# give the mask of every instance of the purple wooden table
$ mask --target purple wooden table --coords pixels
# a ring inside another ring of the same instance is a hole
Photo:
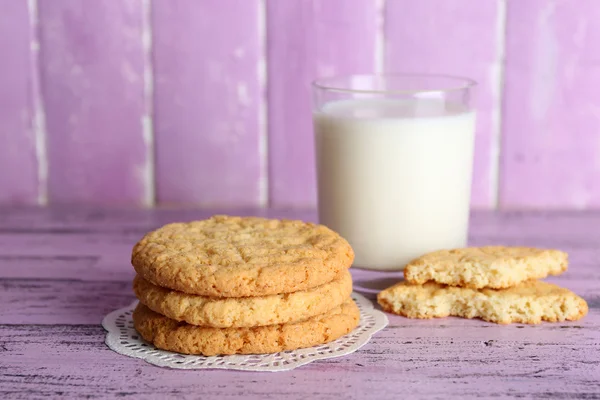
[[[55,209],[8,209],[0,210],[0,389],[0,398],[82,397],[187,398],[340,398],[374,399],[410,397],[495,397],[600,398],[600,212],[506,213],[475,213],[472,220],[472,245],[499,244],[556,247],[570,252],[571,267],[565,275],[548,279],[575,291],[586,299],[590,307],[589,315],[581,321],[568,323],[500,326],[480,321],[451,318],[432,320],[412,320],[390,315],[390,325],[357,353],[341,358],[312,363],[289,372],[267,373],[204,370],[190,371],[164,369],[111,352],[104,344],[105,333],[100,323],[105,313],[132,302],[131,280],[134,274],[129,262],[130,248],[144,232],[167,222],[208,217],[211,212],[186,210],[135,210]],[[401,275],[354,270],[355,289],[367,294],[394,282]],[[240,214],[258,214],[314,220],[314,213],[241,210],[219,210]]]

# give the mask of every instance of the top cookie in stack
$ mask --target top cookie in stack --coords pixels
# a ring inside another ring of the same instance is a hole
[[[348,271],[354,256],[351,246],[336,233],[323,226],[299,221],[276,220],[253,217],[214,216],[208,220],[170,224],[146,235],[133,249],[132,263],[138,274],[134,281],[134,290],[141,303],[134,314],[135,327],[145,339],[164,349],[186,353],[211,355],[222,354],[275,352],[325,343],[346,334],[358,324],[359,311],[351,299],[352,281]]]

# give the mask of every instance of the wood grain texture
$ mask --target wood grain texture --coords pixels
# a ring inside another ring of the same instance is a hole
[[[274,206],[314,206],[316,202],[316,182],[312,122],[310,82],[319,77],[357,73],[372,73],[375,67],[375,44],[377,13],[376,2],[369,0],[332,0],[286,1],[269,0],[267,4],[268,60],[269,193],[270,204]]]
[[[593,0],[578,1],[576,6],[566,1],[553,1],[533,0],[522,2],[509,2],[506,50],[506,74],[504,132],[502,151],[500,205],[504,208],[531,208],[535,207],[554,208],[600,207],[600,93],[597,89],[600,85],[600,60],[597,49],[600,38],[600,3]]]
[[[99,325],[48,326],[32,325],[0,326],[1,348],[0,394],[5,398],[26,399],[49,396],[104,398],[124,397],[157,399],[166,398],[206,398],[275,399],[283,396],[287,399],[340,399],[381,399],[404,397],[409,393],[411,398],[560,398],[586,399],[595,398],[600,386],[597,380],[599,369],[596,349],[598,325],[556,325],[552,327],[515,326],[499,328],[473,321],[464,321],[460,324],[433,324],[429,321],[414,321],[392,317],[388,328],[374,337],[370,343],[353,355],[311,363],[293,371],[282,373],[267,373],[205,370],[201,371],[172,370],[153,366],[112,352],[103,343],[105,332]]]
[[[477,208],[494,208],[496,200],[496,182],[498,155],[499,115],[501,82],[503,22],[503,0],[475,1],[466,6],[464,0],[450,0],[441,2],[436,0],[394,0],[386,2],[385,12],[386,73],[424,73],[451,74],[468,77],[476,80],[479,84],[475,89],[475,100],[474,105],[477,111],[477,124],[472,193],[472,207]]]
[[[33,91],[32,78],[32,37],[27,2],[23,1],[0,0],[0,47],[1,51],[0,72],[0,138],[2,142],[0,149],[0,204],[36,204],[38,200],[38,168],[35,137],[32,124],[34,114],[32,97]]]
[[[157,0],[152,3],[154,76],[155,80],[155,125],[157,198],[160,203],[227,204],[258,206],[261,201],[259,190],[263,178],[259,145],[261,138],[261,125],[260,116],[263,105],[263,90],[259,81],[259,63],[263,52],[259,29],[259,0],[194,1],[190,0]]]
[[[127,305],[134,298],[131,289],[132,269],[128,261],[128,249],[138,234],[165,222],[203,218],[213,212],[193,210],[115,210],[67,208],[4,208],[0,213],[0,398],[27,399],[47,397],[131,398],[205,398],[374,399],[407,397],[424,398],[597,398],[600,391],[600,291],[597,283],[600,278],[600,212],[475,212],[471,221],[471,244],[499,243],[556,247],[570,252],[570,270],[550,280],[573,290],[588,301],[591,313],[581,321],[533,326],[519,325],[501,326],[476,320],[453,319],[413,320],[391,315],[389,326],[374,336],[367,345],[352,355],[312,363],[289,372],[276,374],[211,370],[197,371],[174,370],[152,366],[141,360],[118,355],[106,347],[100,321],[108,310]],[[355,289],[373,299],[378,290],[396,281],[402,274],[353,270]],[[248,215],[252,214],[315,220],[316,213],[245,209],[218,211]],[[112,258],[99,271],[94,263],[100,253]]]
[[[141,0],[112,1],[55,0],[39,2],[41,81],[48,137],[48,194],[50,203],[122,203],[135,204],[150,203],[145,197],[145,176],[149,155],[142,134],[142,120],[144,113],[142,29],[142,17]]]

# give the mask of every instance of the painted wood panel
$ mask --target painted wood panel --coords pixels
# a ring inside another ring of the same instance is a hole
[[[332,0],[286,1],[268,0],[268,57],[269,187],[270,204],[276,206],[314,206],[316,202],[316,188],[313,133],[312,127],[310,82],[319,77],[356,73],[372,73],[375,68],[375,44],[377,24],[377,2],[372,0]]]
[[[0,0],[0,137],[1,141],[0,150],[0,204],[37,204],[39,195],[38,184],[38,166],[36,154],[36,140],[33,128],[33,90],[32,41],[30,20],[27,1]]]
[[[600,24],[600,3],[594,0],[582,0],[578,2],[531,0],[522,2],[509,2],[508,13],[503,146],[500,194],[500,206],[506,208],[583,208],[600,206],[600,90]]]
[[[50,203],[113,203],[148,204],[152,201],[146,189],[150,184],[147,173],[151,160],[148,148],[143,138],[142,121],[144,114],[144,89],[142,35],[142,2],[138,0],[113,1],[109,0],[54,0],[39,2],[41,81],[46,117],[48,156],[48,193]]]
[[[394,317],[387,329],[375,335],[369,344],[352,355],[312,363],[292,371],[280,373],[210,370],[178,370],[153,366],[143,361],[114,353],[104,343],[105,331],[97,322],[89,325],[0,325],[1,347],[0,395],[4,398],[25,399],[49,397],[80,398],[117,398],[172,399],[201,397],[211,399],[256,399],[283,398],[287,400],[314,399],[334,400],[341,398],[355,399],[428,398],[458,399],[513,398],[595,399],[600,388],[597,377],[600,372],[597,349],[598,335],[598,313],[594,313],[585,324],[567,324],[495,327],[475,321],[446,320],[444,324],[438,321],[412,321]]]
[[[386,2],[385,23],[386,73],[443,73],[469,77],[477,81],[474,104],[477,110],[477,125],[472,194],[472,207],[477,208],[491,208],[495,207],[498,164],[498,148],[501,94],[501,79],[504,26],[504,0],[470,1],[467,8],[465,0],[422,0],[418,1],[406,0],[394,0]]]
[[[225,0],[221,1],[167,0],[82,0],[22,1],[0,0],[0,138],[0,204],[71,203],[134,204],[173,203],[203,205],[314,207],[316,196],[309,82],[316,77],[335,74],[418,71],[467,75],[479,81],[476,102],[479,114],[472,199],[473,208],[529,208],[600,208],[600,97],[600,59],[595,55],[600,34],[600,1],[582,0],[572,4],[566,0],[488,1],[440,0]]]
[[[261,119],[264,94],[259,78],[260,64],[263,51],[261,32],[261,9],[259,0],[196,1],[192,0],[155,0],[153,4],[153,32],[156,164],[157,198],[160,203],[191,203],[203,205],[226,204],[257,205],[266,199],[260,192],[266,178],[260,149],[264,123]]]

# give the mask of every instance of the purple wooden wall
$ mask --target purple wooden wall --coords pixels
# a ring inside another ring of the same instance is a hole
[[[511,3],[507,15],[507,28],[503,132],[501,152],[502,179],[500,183],[500,206],[543,207],[555,208],[562,207],[584,208],[600,206],[600,23],[600,2],[596,0],[562,1],[529,0]]]
[[[26,2],[22,1],[0,0],[0,65],[0,137],[2,141],[0,148],[0,203],[15,203],[36,204],[41,198],[39,180],[39,163],[36,150],[40,145],[37,140],[34,124],[35,115],[33,73],[31,68],[34,58],[33,22]]]
[[[309,83],[315,77],[335,74],[415,71],[469,75],[480,82],[477,93],[478,125],[472,204],[476,208],[600,208],[600,1],[596,0],[317,0],[295,1],[261,0],[51,0],[0,0],[0,163],[0,204],[90,203],[95,204],[175,204],[308,207],[316,204]]]
[[[261,37],[260,2],[255,0],[193,1],[154,0],[152,11],[154,98],[154,127],[156,196],[157,202],[176,203],[256,205],[266,201],[261,186],[266,178],[264,154],[260,154],[260,145],[266,134],[263,130],[264,86],[259,80],[260,64],[264,51]]]
[[[267,55],[268,87],[269,197],[272,204],[291,205],[312,205],[316,203],[315,173],[312,131],[310,82],[319,76],[356,73],[372,73],[375,69],[375,45],[377,33],[376,21],[378,12],[375,1],[362,0],[349,2],[344,0],[296,1],[271,1],[267,1],[267,22],[268,42]]]

